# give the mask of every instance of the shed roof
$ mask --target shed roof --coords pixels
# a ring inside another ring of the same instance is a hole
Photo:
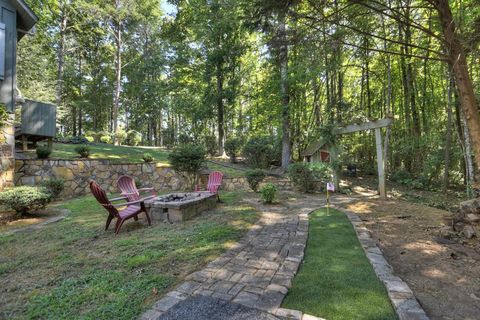
[[[313,142],[308,145],[306,149],[302,152],[301,156],[303,157],[307,156],[311,156],[321,149],[321,148],[327,144],[325,140],[324,139],[320,139],[318,140]]]
[[[17,11],[17,28],[24,32],[18,32],[18,39],[22,38],[26,32],[28,32],[32,29],[39,19],[38,17],[26,3],[22,0],[11,0],[11,4],[14,6]]]

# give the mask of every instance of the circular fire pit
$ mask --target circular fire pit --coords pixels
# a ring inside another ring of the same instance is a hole
[[[145,201],[145,205],[154,221],[161,221],[173,223],[185,221],[190,219],[204,211],[212,209],[216,206],[217,200],[217,194],[206,192],[193,192],[191,193],[175,193],[164,195]]]

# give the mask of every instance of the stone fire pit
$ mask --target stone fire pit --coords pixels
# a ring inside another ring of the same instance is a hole
[[[149,211],[153,221],[170,222],[170,223],[181,222],[191,219],[195,216],[206,210],[212,209],[216,206],[217,200],[217,195],[209,192],[194,192],[190,193],[175,193],[164,195],[145,201],[145,205]]]

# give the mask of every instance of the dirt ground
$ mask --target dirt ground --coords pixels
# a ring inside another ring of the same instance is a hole
[[[387,200],[387,201],[363,199],[349,204],[344,204],[345,208],[358,214],[365,222],[397,275],[407,282],[431,319],[480,319],[480,247],[478,239],[465,243],[458,243],[438,238],[437,234],[440,227],[446,223],[449,212],[400,200]]]
[[[14,212],[8,211],[4,211],[0,209],[0,232],[23,227],[36,224],[43,222],[52,217],[62,213],[58,210],[41,210],[36,213],[28,214],[21,216],[18,215]]]

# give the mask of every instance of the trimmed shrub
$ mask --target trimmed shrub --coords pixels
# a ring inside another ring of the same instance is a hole
[[[36,149],[36,153],[38,158],[41,159],[47,159],[50,155],[52,151],[51,149],[46,146],[38,146]]]
[[[44,208],[51,200],[51,196],[49,192],[43,187],[20,186],[8,189],[0,193],[0,204],[7,208],[15,211],[21,215],[40,209]]]
[[[144,153],[142,157],[142,160],[146,163],[150,163],[154,161],[155,160],[153,156],[149,153]]]
[[[305,192],[313,192],[318,182],[320,182],[323,184],[329,181],[332,173],[332,169],[328,164],[324,163],[294,163],[289,166],[287,171],[289,177],[293,183],[300,191]]]
[[[113,142],[112,136],[111,133],[104,131],[103,131],[98,134],[100,135],[99,140],[100,142],[108,144],[112,144]]]
[[[115,141],[116,139],[117,144],[122,145],[126,141],[127,137],[127,132],[121,128],[117,128],[117,132],[114,133]]]
[[[77,152],[80,156],[82,158],[88,158],[90,155],[90,148],[86,145],[80,145],[82,146],[78,146],[75,148],[75,152]]]
[[[61,137],[56,137],[55,140],[56,142],[66,144],[83,144],[88,143],[90,142],[88,138],[81,136],[64,136],[66,137],[59,136]]]
[[[277,188],[274,184],[270,183],[267,183],[266,185],[262,187],[260,191],[261,193],[262,198],[264,202],[264,203],[269,204],[273,203],[274,200],[276,196]]]
[[[127,132],[127,135],[126,144],[130,146],[137,146],[141,143],[142,137],[141,133],[138,133],[140,132],[133,130],[131,130]]]
[[[245,174],[246,178],[250,187],[253,191],[257,192],[258,186],[263,179],[264,179],[266,175],[264,171],[260,169],[254,169],[252,170],[248,170]]]
[[[185,175],[189,178],[191,183],[191,187],[193,188],[196,182],[198,174],[200,170],[203,166],[205,162],[206,158],[206,153],[203,147],[199,145],[185,144],[175,147],[173,150],[168,156],[168,160],[174,170]]]
[[[209,156],[216,156],[218,153],[218,143],[217,138],[213,135],[208,135],[204,137],[204,142],[206,151]]]
[[[65,185],[65,181],[62,179],[51,179],[43,182],[42,185],[50,194],[52,198],[58,198],[61,193],[63,190]]]
[[[250,166],[257,168],[268,168],[271,162],[274,157],[274,147],[273,143],[272,138],[267,137],[263,136],[258,136],[250,138],[243,148],[243,155]]]
[[[401,169],[394,172],[391,177],[391,180],[395,182],[401,183],[405,181],[411,181],[412,179],[412,175],[408,171],[404,169]]]
[[[236,163],[236,159],[239,154],[242,147],[242,140],[238,138],[231,138],[226,141],[225,145],[225,149],[227,156],[229,156],[232,163]]]

